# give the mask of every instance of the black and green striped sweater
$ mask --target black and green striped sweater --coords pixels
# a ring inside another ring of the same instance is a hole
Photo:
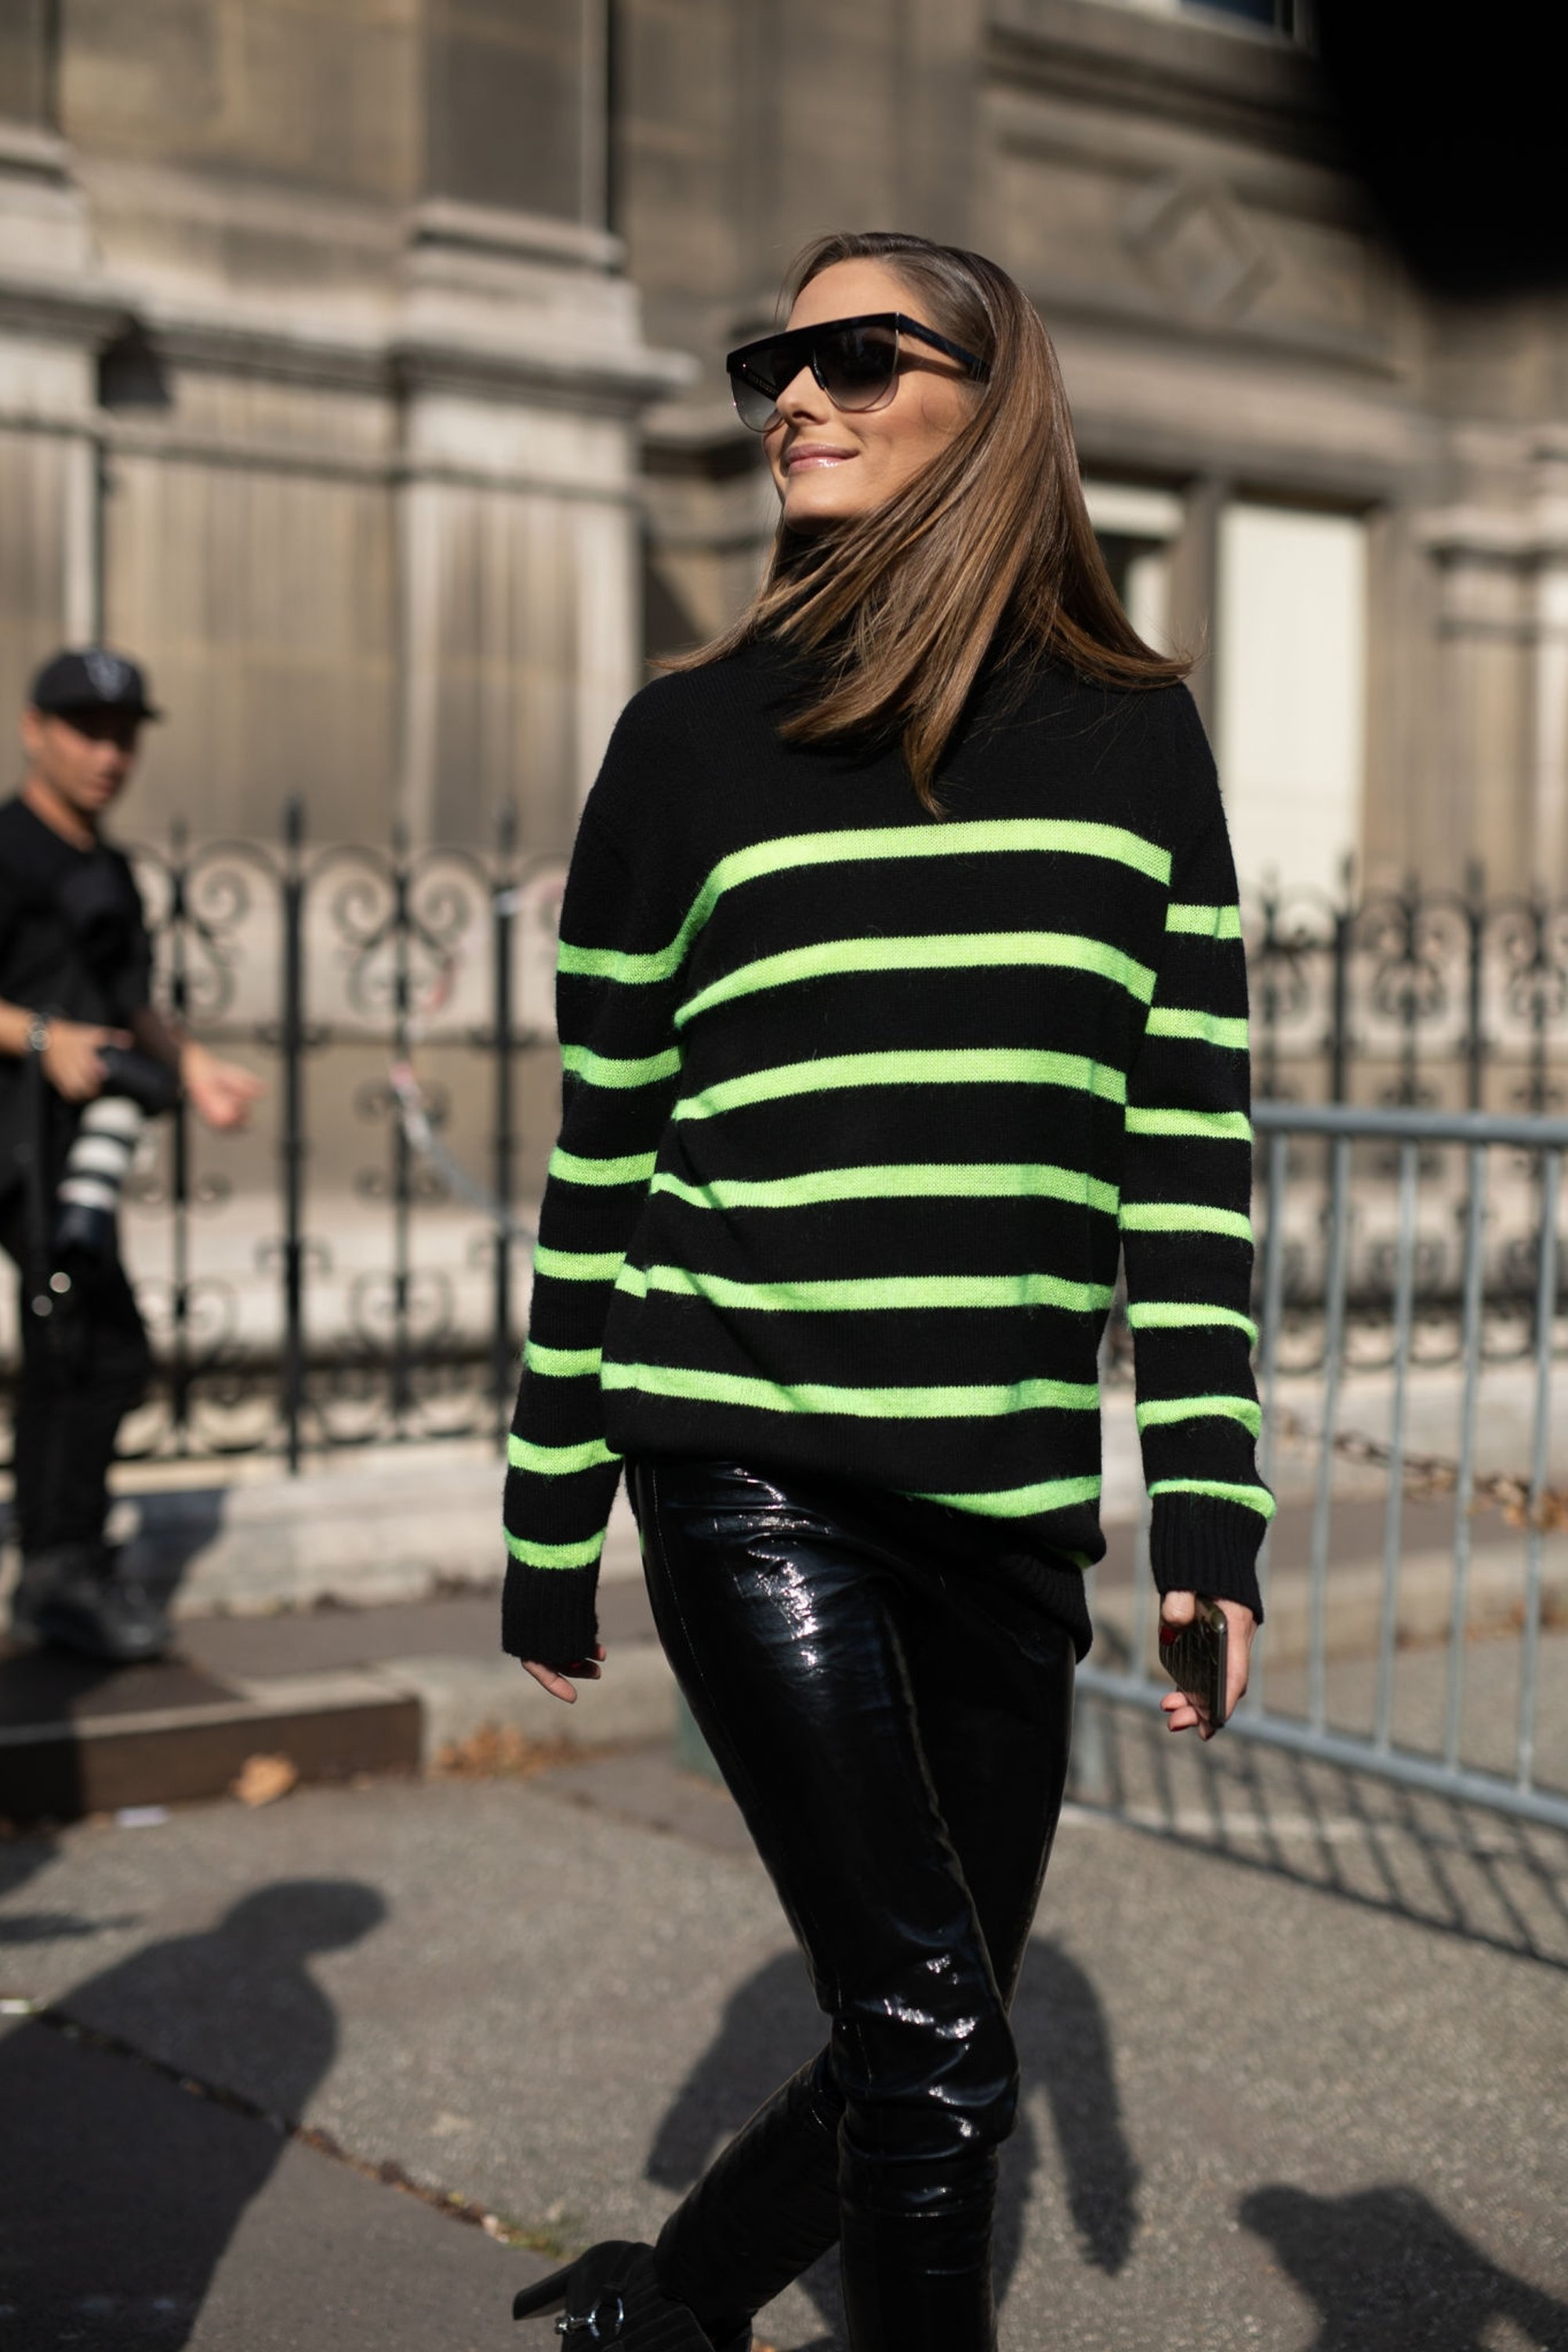
[[[984,689],[942,771],[941,817],[921,810],[897,754],[854,757],[781,741],[793,674],[776,647],[764,646],[644,688],[624,712],[583,816],[563,903],[557,992],[565,1110],[541,1213],[530,1331],[509,1458],[504,1644],[513,1654],[565,1665],[592,1645],[597,1561],[623,1457],[679,1455],[743,1461],[936,1500],[1074,1586],[1101,1552],[1098,1347],[1123,1253],[1156,1580],[1258,1604],[1254,1560],[1272,1503],[1254,1467],[1247,1005],[1235,878],[1213,761],[1186,690],[1107,690],[1047,667],[1020,688],[1005,670]]]

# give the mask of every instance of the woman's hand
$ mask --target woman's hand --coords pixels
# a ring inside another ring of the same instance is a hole
[[[1242,1604],[1221,1598],[1218,1602],[1227,1622],[1226,1661],[1227,1664],[1226,1720],[1233,1713],[1247,1688],[1250,1651],[1258,1623],[1252,1612]],[[1160,1704],[1170,1731],[1178,1732],[1195,1727],[1205,1741],[1215,1733],[1205,1714],[1185,1693],[1174,1688],[1163,1696]],[[1160,1615],[1162,1625],[1181,1629],[1192,1624],[1197,1611],[1197,1596],[1191,1591],[1173,1591],[1163,1595]]]
[[[537,1662],[523,1661],[524,1670],[555,1698],[574,1705],[577,1694],[573,1682],[568,1677],[574,1675],[583,1679],[595,1681],[602,1677],[600,1663],[607,1656],[604,1645],[595,1643],[591,1658],[578,1661],[565,1671],[556,1670]]]

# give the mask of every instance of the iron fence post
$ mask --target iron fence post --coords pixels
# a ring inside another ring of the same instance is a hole
[[[191,1369],[189,1334],[190,1294],[189,1268],[190,1135],[188,1109],[182,1090],[173,1109],[170,1150],[171,1260],[171,1418],[175,1452],[183,1455],[188,1449]],[[170,826],[169,1004],[176,1034],[183,1034],[189,1008],[189,980],[186,934],[188,861],[184,823],[176,816]]]
[[[1467,940],[1467,1031],[1463,1047],[1466,1060],[1466,1104],[1472,1112],[1482,1108],[1486,1046],[1483,1034],[1484,1005],[1484,955],[1486,918],[1484,867],[1479,860],[1470,860],[1467,865],[1464,908]]]
[[[280,1264],[282,1289],[281,1408],[287,1465],[290,1475],[298,1475],[300,1465],[304,1381],[302,1193],[305,1145],[303,1128],[304,971],[303,915],[305,887],[302,859],[304,823],[301,803],[291,798],[284,811],[284,854],[281,882],[280,1062],[279,1154],[282,1187],[282,1242]]]
[[[412,1157],[405,1129],[395,1101],[390,1101],[394,1265],[392,1280],[393,1346],[391,1400],[394,1437],[405,1437],[411,1402],[410,1307]],[[392,838],[394,983],[394,1055],[400,1065],[407,1063],[410,1046],[411,974],[410,964],[410,871],[407,838],[402,826],[396,826]]]
[[[511,1315],[512,1237],[509,1222],[512,1212],[516,1143],[514,1106],[512,968],[516,904],[516,812],[510,803],[501,809],[498,825],[498,857],[492,900],[494,1083],[492,1184],[500,1215],[494,1236],[492,1374],[497,1443],[504,1447],[510,1424],[514,1384]]]

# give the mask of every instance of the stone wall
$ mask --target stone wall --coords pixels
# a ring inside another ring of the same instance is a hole
[[[648,440],[655,601],[664,643],[710,629],[763,558],[770,518],[745,439],[724,416],[721,352],[765,320],[788,255],[826,227],[903,226],[986,249],[1018,276],[1052,327],[1068,376],[1087,474],[1122,488],[1146,485],[1178,498],[1181,520],[1167,546],[1168,635],[1202,656],[1194,691],[1223,738],[1226,647],[1216,625],[1226,515],[1237,505],[1359,518],[1365,537],[1364,793],[1348,841],[1375,876],[1415,863],[1435,882],[1484,856],[1495,884],[1568,886],[1568,531],[1562,415],[1568,331],[1550,303],[1455,314],[1423,299],[1382,246],[1343,171],[1310,57],[1289,44],[1193,15],[1095,0],[872,0],[852,11],[761,0],[745,9],[626,0],[618,215],[655,333],[702,354],[700,385],[653,412]]]
[[[127,4],[8,15],[0,68],[0,702],[14,709],[28,667],[58,641],[100,634],[148,660],[170,723],[154,733],[129,823],[146,830],[178,814],[201,832],[272,831],[283,799],[302,796],[318,834],[487,835],[505,802],[518,804],[528,845],[562,846],[619,705],[639,679],[637,417],[684,379],[686,362],[647,346],[618,243],[605,232],[605,16],[595,0],[127,0]]]
[[[29,666],[57,641],[102,633],[148,658],[170,712],[138,788],[137,824],[272,831],[281,798],[303,795],[317,832],[482,834],[516,800],[530,845],[558,848],[640,658],[705,636],[738,607],[765,556],[773,498],[724,392],[723,349],[769,322],[788,256],[825,227],[899,224],[993,251],[1035,296],[1058,340],[1106,545],[1163,634],[1203,656],[1194,686],[1226,751],[1266,739],[1268,682],[1251,637],[1220,626],[1237,515],[1329,513],[1354,524],[1367,593],[1352,659],[1364,724],[1341,730],[1318,846],[1336,823],[1374,877],[1413,863],[1437,882],[1484,855],[1493,885],[1568,884],[1568,330],[1550,303],[1459,312],[1422,298],[1382,248],[1340,163],[1310,57],[1298,47],[1168,0],[9,0],[0,37],[0,709],[14,708]],[[1268,862],[1254,816],[1320,753],[1232,780],[1250,858]],[[1310,710],[1310,644],[1279,708]]]

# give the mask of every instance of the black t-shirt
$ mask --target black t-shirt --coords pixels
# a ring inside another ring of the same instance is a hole
[[[142,904],[129,862],[121,852],[102,841],[85,852],[66,842],[19,795],[0,805],[0,1001],[80,1022],[124,1028],[149,999],[153,955]],[[26,1065],[15,1057],[0,1055],[0,1194],[8,1190],[18,1171],[17,1152],[26,1135]],[[51,1139],[58,1150],[74,1126],[74,1114],[50,1095]]]

